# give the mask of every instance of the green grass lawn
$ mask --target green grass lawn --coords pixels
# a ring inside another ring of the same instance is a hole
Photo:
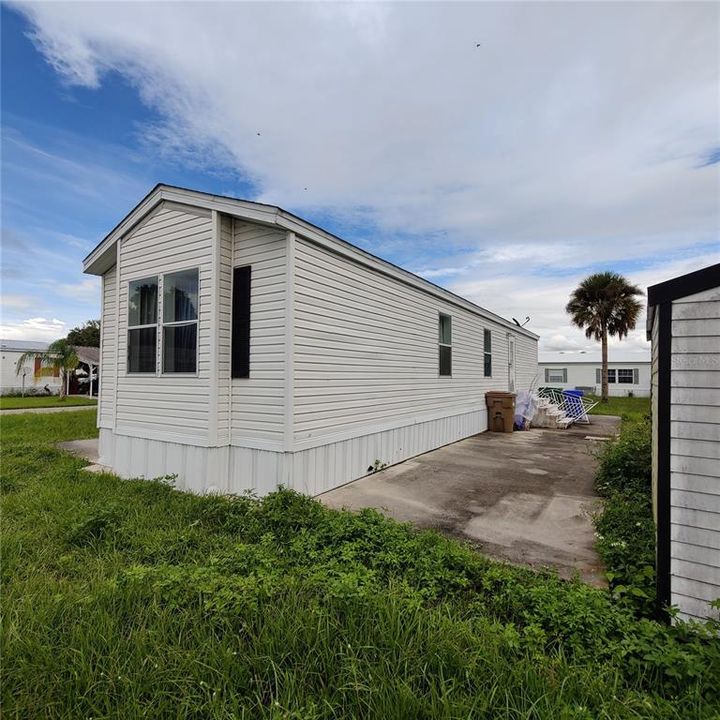
[[[590,414],[601,415],[614,415],[622,417],[629,420],[643,420],[650,412],[650,398],[638,397],[611,397],[604,403],[600,401],[600,398],[589,396],[590,399],[599,401],[598,403],[590,412]]]
[[[282,490],[266,499],[200,497],[177,492],[165,482],[130,481],[82,472],[83,461],[54,449],[56,441],[96,435],[94,412],[2,417],[2,716],[9,718],[283,718],[299,720],[350,718],[512,718],[593,719],[600,718],[718,718],[720,654],[716,643],[683,626],[676,629],[633,617],[630,611],[613,604],[607,592],[492,562],[452,540],[391,521],[372,511],[355,514],[333,511],[308,498]]]
[[[97,399],[84,396],[69,396],[61,400],[56,396],[36,396],[16,397],[0,396],[0,410],[9,409],[28,409],[52,407],[62,407],[91,405],[93,406],[97,404]]]

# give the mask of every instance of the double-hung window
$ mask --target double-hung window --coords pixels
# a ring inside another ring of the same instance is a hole
[[[197,366],[198,302],[198,289],[199,281],[197,268],[163,275],[163,373],[195,373]]]
[[[545,368],[545,382],[554,383],[567,383],[567,368]]]
[[[158,278],[156,276],[129,282],[128,310],[127,361],[127,373],[156,373],[158,302]]]
[[[484,350],[483,354],[484,358],[484,377],[492,377],[492,338],[491,331],[485,328],[484,333]]]
[[[618,384],[637,384],[635,380],[635,373],[633,369],[617,369],[617,380]]]
[[[451,316],[443,314],[439,314],[438,331],[439,355],[439,376],[451,376],[452,372],[452,321]]]

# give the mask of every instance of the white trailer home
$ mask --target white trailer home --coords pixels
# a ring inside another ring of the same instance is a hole
[[[602,367],[600,353],[569,352],[541,353],[539,358],[540,384],[547,386],[558,387],[564,390],[578,389],[597,395],[601,395]],[[611,348],[609,352],[608,369],[608,391],[610,396],[623,396],[650,397],[650,358],[649,354],[620,351]]]
[[[705,618],[715,614],[708,603],[720,597],[720,268],[719,264],[648,288],[647,334],[652,343],[652,468],[653,496],[657,533],[657,581],[658,601],[661,606],[677,605],[683,618]]]
[[[0,373],[1,379],[0,394],[5,395],[28,394],[58,394],[62,383],[60,373],[41,367],[40,360],[35,358],[27,359],[17,373],[17,362],[27,352],[43,352],[47,350],[49,343],[20,340],[0,340]]]
[[[240,492],[249,488],[263,495],[281,484],[313,495],[362,476],[377,463],[391,464],[487,429],[485,391],[528,389],[537,373],[537,336],[458,296],[355,247],[293,215],[275,207],[158,184],[84,260],[85,272],[102,276],[101,381],[98,413],[100,462],[124,477],[178,475],[178,487],[196,491]]]

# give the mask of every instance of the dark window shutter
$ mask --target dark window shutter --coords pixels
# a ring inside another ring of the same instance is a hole
[[[601,384],[602,382],[602,369],[598,368],[596,370],[596,384]]]
[[[567,369],[563,369],[562,371],[563,383],[567,383]]]
[[[638,385],[639,383],[639,369],[635,368],[634,370],[633,368],[633,384]]]
[[[234,268],[233,275],[232,320],[232,344],[231,377],[236,378],[248,378],[250,366],[250,310],[251,288],[251,266]]]
[[[550,380],[549,379],[550,371],[547,367],[545,370],[545,381],[547,384]]]

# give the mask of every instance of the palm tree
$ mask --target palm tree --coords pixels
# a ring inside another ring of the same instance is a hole
[[[601,396],[603,403],[608,401],[608,336],[616,336],[620,339],[627,336],[629,331],[634,329],[642,305],[635,297],[643,294],[639,287],[631,284],[620,274],[612,272],[603,272],[593,274],[584,279],[571,295],[565,311],[571,316],[573,324],[584,330],[588,339],[593,338],[601,342],[602,350],[602,385]]]
[[[29,351],[22,354],[16,364],[16,375],[21,374],[23,365],[29,360],[39,358],[41,367],[53,373],[59,372],[61,376],[61,383],[59,393],[60,400],[64,399],[67,385],[67,379],[70,373],[78,367],[79,359],[72,344],[65,339],[53,341],[44,352]]]

